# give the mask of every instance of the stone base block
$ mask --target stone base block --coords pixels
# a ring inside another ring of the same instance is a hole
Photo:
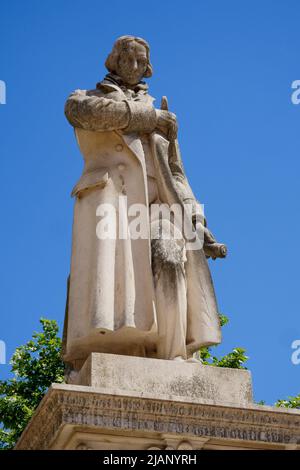
[[[243,370],[205,366],[200,363],[192,363],[109,354],[92,353],[89,357],[80,371],[73,379],[72,384],[86,385],[96,388],[106,389],[110,392],[123,393],[139,392],[142,397],[145,392],[167,399],[179,397],[209,400],[213,403],[244,405],[252,402],[252,388],[251,375],[249,371]]]

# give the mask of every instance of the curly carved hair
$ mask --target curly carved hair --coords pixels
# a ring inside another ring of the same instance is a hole
[[[147,78],[151,77],[153,73],[153,69],[150,60],[150,48],[148,43],[144,39],[137,37],[126,35],[128,36],[122,36],[118,38],[115,42],[112,50],[108,56],[106,60],[105,65],[108,71],[112,73],[116,73],[118,59],[121,51],[127,48],[127,45],[132,42],[135,42],[144,46],[146,50],[147,60],[148,61],[147,68],[143,77]]]

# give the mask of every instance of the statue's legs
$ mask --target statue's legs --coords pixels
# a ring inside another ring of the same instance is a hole
[[[181,233],[170,220],[163,219],[159,221],[151,221],[152,268],[154,280],[156,299],[156,307],[159,341],[158,339],[157,357],[163,359],[187,359],[186,346],[187,316],[187,308],[186,279],[184,265],[186,260],[185,247],[185,243]]]

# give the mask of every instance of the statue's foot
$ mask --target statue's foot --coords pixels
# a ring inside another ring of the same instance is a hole
[[[199,360],[193,357],[191,357],[184,362],[194,363],[201,364],[202,364],[201,360]]]
[[[173,360],[179,362],[184,362],[193,363],[202,364],[201,360],[197,359],[193,357],[191,357],[187,359],[185,359],[181,356],[176,356],[176,357],[171,360]]]
[[[171,360],[173,360],[179,362],[185,362],[185,359],[181,356],[176,356],[176,357]]]

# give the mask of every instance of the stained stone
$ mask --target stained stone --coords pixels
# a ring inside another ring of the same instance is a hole
[[[208,449],[257,449],[300,450],[300,410],[286,409],[252,404],[236,405],[225,405],[221,402],[205,399],[170,396],[166,398],[152,392],[128,392],[97,387],[60,384],[53,384],[39,406],[17,444],[16,449],[103,449],[107,450],[170,449]]]
[[[87,385],[91,387],[130,393],[134,391],[143,394],[143,392],[154,393],[162,398],[177,397],[203,399],[219,403],[238,405],[245,405],[252,402],[252,385],[250,371],[207,366],[197,363],[188,363],[110,354],[92,353],[72,383],[80,385]]]
[[[83,173],[71,192],[75,199],[71,266],[63,342],[63,359],[68,365],[70,377],[66,376],[67,381],[72,381],[72,370],[76,374],[89,355],[94,352],[173,360],[188,360],[202,347],[220,343],[221,339],[219,312],[207,258],[225,258],[226,246],[218,243],[208,228],[201,203],[195,197],[184,170],[177,135],[177,116],[170,110],[165,95],[156,107],[143,78],[150,78],[152,74],[149,44],[143,39],[131,36],[124,36],[117,39],[105,63],[109,73],[91,90],[80,89],[73,92],[66,101],[65,114],[75,133],[84,161]],[[130,208],[143,206],[144,235],[136,238],[132,235]],[[107,238],[99,236],[103,208],[109,205],[113,210],[107,218],[112,230]],[[153,206],[167,207],[170,212],[161,219],[153,216]],[[172,222],[170,213],[173,206],[185,216],[185,227],[180,223],[181,217]],[[123,227],[130,237],[114,236],[114,227]],[[195,238],[194,245],[188,240],[191,233]],[[118,222],[113,218],[118,213]]]

